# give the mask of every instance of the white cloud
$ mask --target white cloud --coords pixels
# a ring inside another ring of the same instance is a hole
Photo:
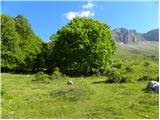
[[[93,1],[88,1],[88,3],[82,6],[82,11],[77,11],[79,12],[74,11],[70,11],[70,12],[64,14],[65,17],[69,20],[71,20],[76,17],[93,17],[95,15],[94,12],[91,12],[93,7],[96,6],[96,5],[91,2]]]
[[[91,9],[96,5],[90,2],[88,2],[88,3],[82,6],[82,8],[87,9]]]
[[[66,13],[65,15],[68,20],[71,20],[79,15],[77,14],[79,13],[75,12],[71,11],[71,12]]]
[[[89,11],[83,11],[78,15],[81,17],[93,17],[94,15],[94,13],[88,10]]]
[[[94,13],[88,10],[86,11],[78,12],[74,12],[72,11],[65,14],[66,18],[69,20],[71,20],[76,17],[93,17],[94,15]]]

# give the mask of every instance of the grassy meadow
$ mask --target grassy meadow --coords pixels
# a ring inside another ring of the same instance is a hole
[[[143,42],[130,44],[123,44],[117,43],[117,51],[115,57],[117,59],[126,57],[129,58],[127,57],[139,56],[137,57],[141,56],[139,57],[144,56],[148,56],[153,55],[157,58],[159,58],[159,42],[153,41],[147,41]]]
[[[158,94],[152,94],[146,93],[142,90],[145,88],[148,81],[136,82],[132,83],[114,84],[105,84],[101,81],[105,81],[105,77],[90,77],[68,78],[64,78],[60,80],[53,80],[48,84],[32,83],[31,81],[34,77],[34,75],[28,75],[10,74],[4,73],[2,79],[3,77],[2,96],[2,118],[154,118],[154,119],[158,118]],[[75,84],[72,86],[68,86],[65,84],[68,79],[73,81]]]
[[[147,58],[144,58],[144,55],[153,55],[158,56],[158,47],[152,47],[158,43],[153,43],[153,45],[146,43],[144,47],[133,45],[137,49],[136,53],[133,47],[117,44],[118,50],[116,55],[114,56],[113,63],[114,68],[122,75],[126,78],[126,83],[106,83],[107,75],[105,76],[96,75],[88,77],[80,76],[82,77],[71,77],[67,76],[61,77],[57,79],[48,79],[44,82],[38,82],[34,81],[36,74],[25,74],[3,73],[1,74],[2,80],[2,88],[1,92],[2,98],[2,118],[31,118],[35,119],[46,118],[64,118],[62,119],[71,118],[84,118],[88,119],[99,118],[109,119],[117,118],[122,119],[129,118],[150,119],[158,119],[159,115],[159,98],[158,94],[153,93],[146,93],[145,90],[147,83],[152,79],[157,81],[158,73],[158,60],[151,60]],[[75,83],[71,86],[66,85],[67,80],[71,80]],[[138,80],[139,78],[143,78],[145,76],[149,76],[145,79]],[[146,52],[149,49],[150,54]]]

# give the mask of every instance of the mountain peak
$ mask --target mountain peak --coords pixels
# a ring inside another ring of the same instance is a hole
[[[132,29],[134,30],[129,30],[125,28],[116,28],[112,30],[112,35],[113,39],[114,39],[118,42],[125,43],[123,44],[132,43],[143,41],[147,41],[145,40],[152,41],[158,41],[159,37],[159,29],[155,29],[150,31],[146,33],[139,33],[135,31],[137,30]]]

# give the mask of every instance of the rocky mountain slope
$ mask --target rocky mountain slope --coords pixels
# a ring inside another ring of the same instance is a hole
[[[125,44],[130,43],[135,43],[145,41],[160,41],[158,40],[159,38],[159,29],[155,29],[150,31],[146,33],[139,33],[135,30],[129,30],[125,28],[117,28],[113,30],[112,29],[112,33],[113,39],[114,39],[118,42]]]
[[[151,41],[158,41],[159,37],[159,29],[156,29],[152,30],[146,33],[142,34],[142,35],[146,40]]]

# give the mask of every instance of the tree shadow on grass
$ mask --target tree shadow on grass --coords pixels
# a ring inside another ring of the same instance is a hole
[[[104,81],[100,81],[96,82],[92,82],[91,84],[104,84],[105,83],[106,84],[108,82]]]

